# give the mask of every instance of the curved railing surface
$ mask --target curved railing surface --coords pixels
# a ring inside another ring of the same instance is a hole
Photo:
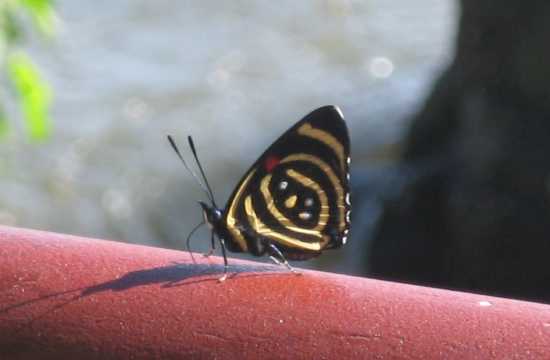
[[[460,359],[550,358],[550,305],[525,302],[305,270],[298,276],[274,266],[230,259],[233,275],[221,284],[217,280],[223,269],[221,259],[196,256],[197,264],[193,264],[188,253],[24,229],[0,227],[0,359],[72,358],[77,359],[105,358],[160,359],[183,358],[252,359],[282,358],[295,359],[435,358]]]

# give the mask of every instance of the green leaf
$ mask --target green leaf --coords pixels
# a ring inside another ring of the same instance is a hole
[[[17,19],[12,9],[5,7],[1,9],[1,18],[0,22],[2,26],[1,30],[2,32],[2,36],[4,37],[7,44],[11,44],[15,42],[21,38],[22,28],[21,24],[19,24]]]
[[[50,134],[51,130],[51,121],[49,117],[49,110],[51,102],[51,91],[48,85],[42,78],[37,68],[26,54],[19,52],[9,55],[8,62],[9,77],[18,93],[20,105],[24,115],[26,127],[31,139],[40,140],[47,138]]]
[[[56,24],[56,14],[54,9],[52,0],[19,0],[21,5],[27,9],[30,14],[37,28],[42,32],[47,35],[51,35],[55,32]]]

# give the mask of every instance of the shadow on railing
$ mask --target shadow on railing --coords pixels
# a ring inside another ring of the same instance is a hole
[[[217,281],[223,270],[221,259],[198,257],[194,264],[187,253],[36,231],[0,227],[0,358],[135,358],[266,358],[366,358],[370,357],[457,358],[550,357],[550,306],[539,304],[304,270],[301,277],[278,267],[231,259],[231,275],[223,284]]]
[[[30,305],[38,301],[42,301],[73,294],[73,298],[66,303],[94,294],[106,291],[123,291],[136,287],[156,284],[160,284],[160,288],[167,288],[186,285],[201,282],[216,282],[220,274],[223,274],[224,266],[216,264],[183,264],[174,263],[173,265],[163,266],[129,272],[118,278],[100,283],[95,285],[48,294],[8,306],[0,309],[0,314],[5,313],[9,311],[23,306]],[[256,276],[267,276],[271,274],[279,274],[284,271],[271,266],[259,265],[247,265],[239,264],[232,267],[232,271],[227,278],[232,279],[238,275],[239,277]],[[218,277],[204,278],[209,275],[217,275]]]

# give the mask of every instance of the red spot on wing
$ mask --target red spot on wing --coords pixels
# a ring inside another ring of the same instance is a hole
[[[278,157],[271,155],[266,158],[264,162],[264,165],[267,171],[267,172],[271,172],[280,162],[280,160]]]

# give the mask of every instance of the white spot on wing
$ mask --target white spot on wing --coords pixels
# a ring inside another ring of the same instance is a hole
[[[311,217],[312,216],[311,213],[307,212],[303,212],[299,213],[299,215],[300,219],[305,220],[309,220]]]
[[[345,201],[347,205],[351,206],[350,195],[350,193],[347,193],[345,197]]]
[[[342,239],[342,244],[346,244],[347,240],[347,236],[343,236]]]
[[[306,200],[305,198],[304,205],[307,207],[311,207],[314,203],[313,199],[311,198],[307,198]]]
[[[346,222],[349,223],[350,223],[350,219],[351,211],[347,211],[345,216],[346,218]]]
[[[285,190],[288,186],[288,182],[286,181],[281,181],[278,185],[279,190]]]

